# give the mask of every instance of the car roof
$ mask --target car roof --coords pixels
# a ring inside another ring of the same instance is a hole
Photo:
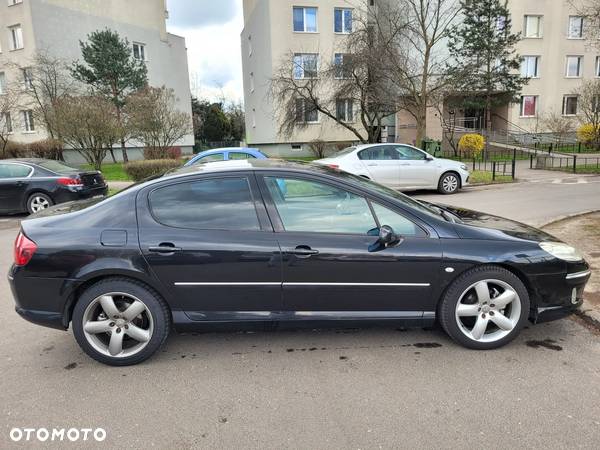
[[[374,143],[372,144],[363,144],[352,146],[354,147],[358,150],[362,150],[362,149],[375,147],[393,145],[404,145],[416,148],[414,145],[405,143]]]
[[[4,162],[5,163],[15,163],[34,164],[38,164],[45,161],[49,161],[47,159],[37,158],[14,158],[12,159],[4,159],[0,161],[0,163]]]
[[[252,153],[259,152],[259,150],[255,148],[241,147],[225,147],[227,148],[222,148],[212,149],[200,152],[195,156],[206,155],[215,154],[223,152],[247,152]]]
[[[301,171],[309,173],[324,169],[323,172],[331,173],[325,166],[299,161],[288,161],[280,159],[253,159],[251,160],[235,160],[211,162],[199,165],[189,166],[175,169],[166,173],[163,178],[198,174],[231,172],[249,170],[247,171],[262,170],[290,170]]]

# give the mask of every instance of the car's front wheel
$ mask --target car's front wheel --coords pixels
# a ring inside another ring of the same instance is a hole
[[[163,345],[170,331],[170,315],[169,310],[162,298],[156,292],[135,280],[116,278],[103,280],[93,285],[83,293],[76,304],[73,312],[72,323],[74,335],[81,348],[90,356],[101,363],[117,366],[123,366],[137,364],[149,358]]]
[[[456,193],[460,188],[461,184],[459,176],[455,173],[449,172],[451,173],[446,173],[440,178],[438,186],[438,191],[442,194],[448,195]]]
[[[462,275],[448,288],[439,306],[439,321],[448,335],[463,346],[474,349],[492,349],[500,347],[513,340],[520,332],[528,318],[530,302],[528,292],[521,280],[515,275],[504,268],[493,266],[484,266],[469,271]]]
[[[30,214],[34,214],[38,212],[42,211],[48,208],[54,204],[53,200],[47,195],[43,193],[34,193],[28,198],[27,205],[27,209]]]

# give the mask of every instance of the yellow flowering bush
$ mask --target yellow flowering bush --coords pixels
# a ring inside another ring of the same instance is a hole
[[[483,150],[485,145],[485,141],[483,136],[479,134],[466,134],[461,137],[459,141],[458,146],[459,151],[463,152],[467,154],[472,157],[477,157],[481,154]]]
[[[577,136],[580,142],[586,145],[592,145],[600,141],[600,127],[592,124],[583,124],[578,128],[577,132]]]

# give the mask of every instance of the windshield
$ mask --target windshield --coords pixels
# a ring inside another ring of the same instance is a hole
[[[35,164],[43,168],[59,174],[70,174],[77,171],[77,169],[69,166],[60,162],[52,160],[46,160]]]

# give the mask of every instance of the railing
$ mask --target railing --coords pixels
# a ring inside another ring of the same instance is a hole
[[[552,155],[542,156],[537,156],[531,155],[530,160],[530,169],[553,170],[576,173],[600,173],[600,157],[583,157],[576,154],[566,156],[556,156]]]

